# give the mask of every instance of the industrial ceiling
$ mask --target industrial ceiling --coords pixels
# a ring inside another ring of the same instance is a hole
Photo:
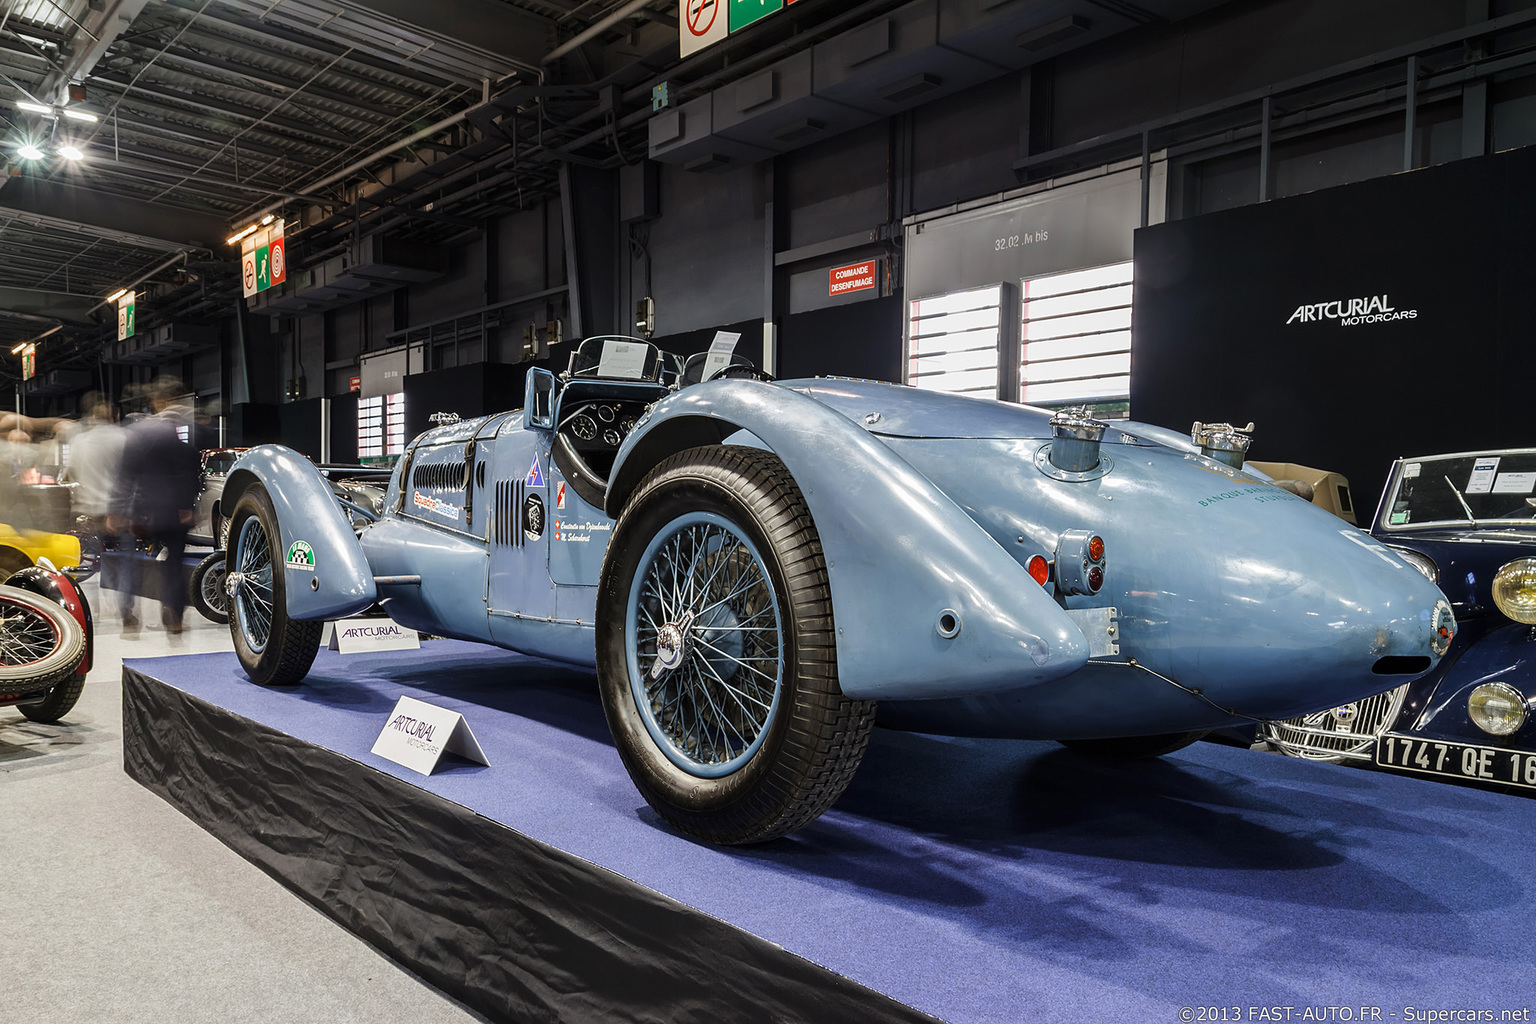
[[[1212,0],[964,0],[946,4],[971,18],[949,39],[923,19],[938,0],[804,0],[688,58],[680,58],[676,0],[34,0],[6,0],[0,23],[0,347],[43,338],[43,367],[93,365],[116,340],[107,295],[126,286],[154,295],[156,316],[197,320],[230,314],[240,295],[237,250],[224,239],[267,213],[286,218],[290,267],[318,263],[369,233],[439,242],[476,233],[486,218],[542,202],[557,191],[562,163],[611,168],[650,156],[680,164],[767,157],[828,125],[855,124],[925,100],[923,62],[941,53],[949,83],[978,81],[1113,31],[1211,6]],[[698,134],[699,117],[661,137],[652,122],[652,88],[665,81],[674,107],[733,96],[735,123],[769,110],[783,114],[755,138],[742,123]],[[842,39],[849,48],[836,97],[781,95],[817,46]],[[1003,62],[991,52],[998,18],[1023,31]],[[17,362],[0,356],[0,382],[17,376]],[[880,54],[900,78],[877,81]],[[869,26],[883,17],[890,23],[873,40]],[[763,70],[783,68],[762,92]]]

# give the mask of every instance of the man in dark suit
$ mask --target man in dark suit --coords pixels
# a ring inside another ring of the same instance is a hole
[[[164,548],[160,596],[165,630],[174,637],[183,631],[183,615],[187,601],[186,578],[182,561],[201,480],[199,453],[179,436],[178,429],[189,425],[191,408],[177,403],[185,396],[183,384],[174,377],[160,377],[150,385],[151,414],[130,426],[111,506],[114,520],[125,522],[139,538],[148,540]]]

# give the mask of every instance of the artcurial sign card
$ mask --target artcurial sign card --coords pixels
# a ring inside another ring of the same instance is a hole
[[[386,618],[376,618],[362,619],[345,619],[329,624],[329,649],[345,654],[365,653],[378,651],[420,649],[420,636],[416,630],[403,627]]]
[[[481,764],[488,764],[486,757],[462,715],[407,696],[401,696],[370,752],[425,775],[432,774],[445,752],[456,754]]]

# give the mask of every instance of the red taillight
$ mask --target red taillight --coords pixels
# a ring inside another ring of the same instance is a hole
[[[1104,542],[1100,536],[1095,535],[1089,541],[1087,549],[1090,560],[1097,562],[1102,561],[1104,557]]]
[[[1090,568],[1087,574],[1087,581],[1090,593],[1096,593],[1101,589],[1104,579],[1104,572],[1102,567],[1095,565]]]
[[[1050,567],[1048,562],[1043,556],[1036,554],[1030,558],[1027,564],[1027,569],[1031,577],[1042,587],[1048,583],[1049,579]]]

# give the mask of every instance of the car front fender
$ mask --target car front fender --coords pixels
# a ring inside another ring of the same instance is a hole
[[[885,444],[840,413],[794,390],[757,381],[729,380],[696,385],[661,401],[624,442],[610,477],[608,513],[615,516],[644,473],[666,456],[693,445],[717,443],[742,429],[750,432],[785,463],[811,510],[827,565],[835,623],[839,678],[844,694],[855,699],[921,699],[985,694],[1039,684],[1078,670],[1088,661],[1089,645],[1081,630],[1023,568],[941,490]]]
[[[231,518],[242,495],[257,482],[265,489],[277,517],[279,536],[272,545],[274,564],[283,567],[288,615],[297,620],[336,619],[366,609],[377,599],[373,575],[352,526],[335,499],[330,484],[307,458],[284,446],[269,443],[246,451],[231,470],[220,502],[224,517]],[[289,557],[289,553],[308,544],[308,557]]]

